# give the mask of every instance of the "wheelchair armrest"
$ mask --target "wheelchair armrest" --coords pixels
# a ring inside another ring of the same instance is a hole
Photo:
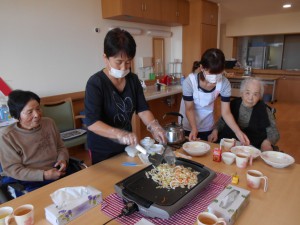
[[[69,160],[69,166],[71,164],[79,166],[86,168],[87,168],[87,166],[84,162],[84,161],[79,159],[75,157],[71,157],[70,155]]]
[[[13,199],[13,198],[10,194],[7,189],[7,185],[1,185],[0,190],[0,204],[2,204]]]

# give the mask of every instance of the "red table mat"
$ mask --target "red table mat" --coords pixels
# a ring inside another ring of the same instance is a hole
[[[216,172],[217,177],[206,187],[197,195],[195,197],[191,202],[181,209],[178,212],[168,219],[163,219],[146,217],[146,219],[155,224],[162,224],[166,225],[183,224],[187,225],[190,224],[194,224],[199,213],[205,211],[210,203],[219,195],[222,191],[231,181],[231,176],[221,173]],[[123,200],[115,193],[105,198],[102,204],[101,210],[107,215],[113,218],[119,215],[121,211],[124,206]],[[129,216],[125,216],[115,219],[121,224],[131,225],[136,223],[140,220],[145,216],[139,213],[140,212],[136,212]]]

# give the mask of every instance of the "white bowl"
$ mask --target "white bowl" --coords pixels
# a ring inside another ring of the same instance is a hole
[[[222,153],[222,160],[225,164],[230,165],[235,161],[236,155],[230,152],[226,152]]]
[[[231,152],[235,154],[241,153],[245,153],[250,154],[253,158],[254,159],[258,157],[259,155],[260,157],[261,152],[260,150],[252,146],[235,146],[230,149]]]
[[[295,161],[295,159],[291,156],[287,154],[281,152],[273,151],[266,151],[261,154],[261,158],[269,165],[275,168],[284,168],[294,163]]]
[[[183,147],[184,151],[186,151],[189,155],[194,156],[200,156],[205,154],[209,152],[210,150],[210,145],[206,144],[208,143],[197,141],[191,141],[193,142],[188,142],[184,143],[182,147]]]

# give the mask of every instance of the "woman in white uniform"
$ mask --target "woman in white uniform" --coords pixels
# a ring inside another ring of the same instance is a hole
[[[225,57],[222,51],[218,49],[213,48],[207,50],[202,56],[201,60],[198,64],[194,63],[193,72],[183,81],[183,99],[180,108],[180,112],[184,117],[183,122],[183,126],[186,136],[189,136],[189,140],[192,141],[198,139],[207,140],[214,143],[216,140],[215,136],[210,135],[214,127],[214,102],[220,93],[221,99],[221,114],[228,126],[233,130],[240,142],[246,145],[249,145],[248,137],[244,134],[236,123],[230,111],[230,104],[231,88],[230,83],[226,77],[222,76],[223,71],[224,71]]]

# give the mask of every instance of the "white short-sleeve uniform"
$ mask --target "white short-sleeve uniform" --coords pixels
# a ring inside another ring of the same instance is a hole
[[[195,116],[197,128],[199,132],[211,131],[213,127],[214,123],[214,117],[213,113],[214,109],[214,102],[220,93],[221,97],[221,101],[228,102],[230,101],[231,91],[231,87],[230,83],[227,78],[223,76],[217,83],[215,88],[210,91],[200,88],[198,84],[199,77],[198,79],[198,74],[191,73],[183,82],[183,98],[181,102],[180,108],[180,112],[184,117],[183,122],[183,126],[184,130],[191,131],[191,127],[185,113],[185,106],[184,101],[194,101]]]

